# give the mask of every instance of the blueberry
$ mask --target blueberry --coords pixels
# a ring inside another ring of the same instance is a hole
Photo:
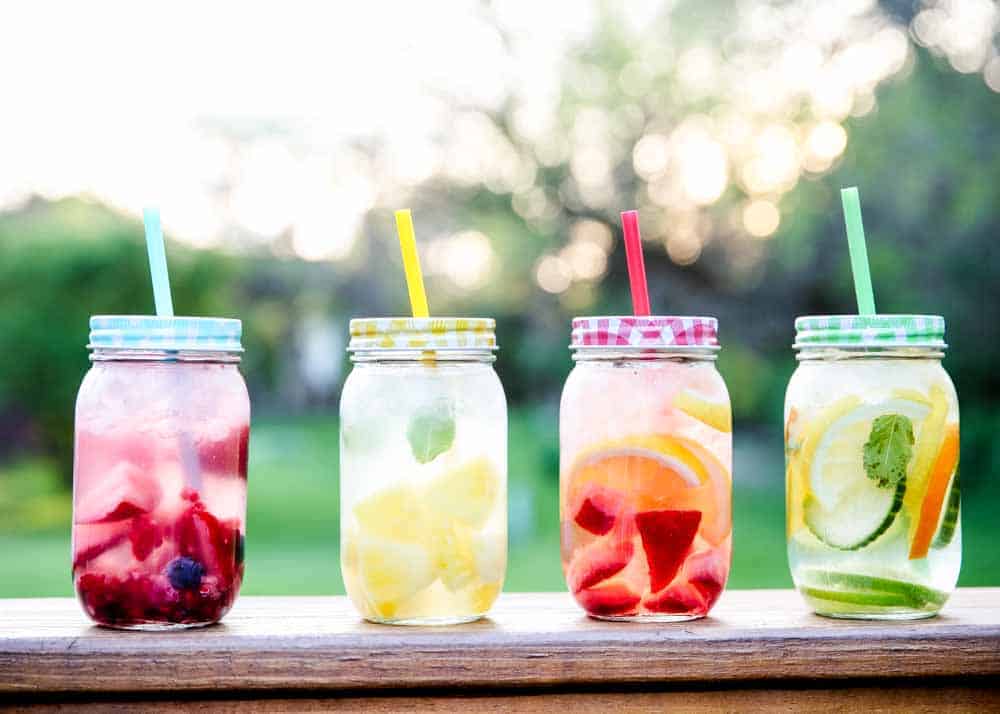
[[[243,564],[245,551],[245,537],[241,532],[237,532],[237,535],[235,547],[235,560],[237,566]]]
[[[178,590],[194,590],[199,587],[204,573],[204,566],[191,558],[182,556],[171,561],[167,567],[166,573],[173,587]]]

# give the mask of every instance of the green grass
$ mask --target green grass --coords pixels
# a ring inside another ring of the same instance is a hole
[[[257,420],[252,433],[247,529],[247,571],[244,594],[321,594],[344,593],[339,570],[338,540],[337,423],[330,416],[279,420]],[[539,409],[519,409],[511,412],[509,468],[510,554],[506,588],[511,591],[565,589],[559,558],[558,511],[558,455],[556,414]],[[0,597],[71,596],[69,570],[69,496],[50,466],[34,460],[0,472]],[[790,587],[785,551],[783,477],[780,434],[745,434],[737,439],[734,504],[734,556],[730,587]],[[1000,585],[1000,551],[993,546],[1000,537],[1000,523],[991,512],[1000,494],[1000,482],[973,479],[963,507],[964,549],[963,585]]]

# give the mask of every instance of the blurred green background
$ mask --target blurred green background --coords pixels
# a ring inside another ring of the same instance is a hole
[[[735,538],[732,588],[789,586],[784,540],[782,394],[796,363],[790,347],[796,315],[852,311],[853,291],[838,194],[841,185],[860,186],[879,311],[944,314],[950,348],[945,363],[961,396],[964,553],[961,585],[1000,585],[998,478],[1000,295],[1000,58],[996,52],[1000,10],[993,2],[648,2],[638,18],[607,2],[580,2],[581,14],[555,43],[501,3],[454,3],[455,21],[491,40],[468,50],[470,66],[433,75],[422,88],[423,134],[398,137],[275,113],[217,116],[194,105],[176,149],[201,159],[196,176],[174,165],[172,178],[186,193],[166,192],[163,207],[177,314],[233,316],[244,319],[245,374],[253,400],[245,594],[339,594],[336,412],[340,387],[349,369],[343,349],[350,317],[405,314],[407,303],[391,209],[412,206],[434,313],[496,316],[501,349],[497,366],[510,402],[510,590],[562,590],[558,542],[558,398],[571,363],[566,347],[572,315],[627,313],[630,302],[617,211],[639,208],[654,312],[718,316],[723,346],[718,365],[732,393],[735,422]],[[73,402],[87,361],[87,316],[153,311],[137,203],[125,162],[103,167],[94,177],[53,188],[46,174],[0,170],[0,597],[70,595],[69,538]],[[95,145],[111,157],[129,153],[111,137]],[[541,90],[529,82],[537,73],[549,79]]]

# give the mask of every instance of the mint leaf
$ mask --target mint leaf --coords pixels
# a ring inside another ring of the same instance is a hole
[[[407,430],[407,437],[414,457],[420,464],[426,464],[451,448],[455,434],[455,423],[451,403],[442,400],[433,403],[417,411],[410,420]]]
[[[873,420],[870,435],[863,448],[863,464],[868,477],[875,481],[880,488],[892,488],[905,479],[907,466],[912,456],[914,440],[913,428],[910,419],[900,414],[885,414]]]

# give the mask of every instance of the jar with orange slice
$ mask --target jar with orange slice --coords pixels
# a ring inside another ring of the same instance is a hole
[[[954,387],[941,362],[945,350],[943,318],[935,315],[877,315],[805,316],[795,321],[799,365],[787,388],[785,412],[788,556],[795,585],[816,613],[837,617],[876,619],[911,619],[931,616],[939,611],[957,584],[961,558],[959,459],[959,407]]]
[[[731,547],[731,412],[727,388],[714,363],[718,347],[715,318],[640,316],[574,318],[571,345],[575,365],[563,389],[560,414],[560,502],[562,561],[566,581],[576,601],[591,616],[614,620],[681,621],[705,616],[721,594],[729,572]]]

